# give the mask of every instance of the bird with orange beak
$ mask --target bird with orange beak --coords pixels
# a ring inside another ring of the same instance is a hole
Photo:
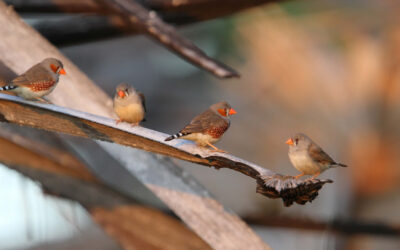
[[[347,167],[346,165],[339,163],[335,162],[330,156],[323,151],[321,147],[314,142],[307,136],[301,133],[299,133],[294,136],[286,141],[289,146],[289,150],[288,155],[291,162],[296,169],[302,173],[295,177],[296,179],[304,175],[312,175],[311,179],[315,179],[321,173],[330,168],[339,167]]]
[[[125,83],[122,83],[116,87],[116,91],[113,102],[114,110],[119,118],[116,122],[117,124],[122,121],[126,122],[131,123],[132,126],[138,126],[140,122],[145,120],[145,111],[146,113],[145,104],[145,99],[143,94],[137,91],[131,86]]]
[[[204,147],[209,146],[217,152],[226,152],[219,149],[212,144],[217,142],[227,130],[230,125],[230,116],[236,114],[236,112],[228,103],[224,101],[212,105],[205,111],[191,120],[191,122],[182,129],[179,133],[172,135],[165,139],[165,141],[168,141],[179,138],[195,141],[197,145]]]
[[[66,71],[64,70],[63,65],[60,61],[54,58],[46,58],[41,62],[33,66],[24,73],[15,78],[9,83],[1,88],[0,86],[0,91],[10,91],[18,96],[28,100],[40,100],[46,102],[48,102],[42,98],[52,92],[56,86],[59,80],[59,75],[65,75]]]

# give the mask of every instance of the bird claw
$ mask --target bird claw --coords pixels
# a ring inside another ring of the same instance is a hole
[[[115,120],[117,126],[121,121],[122,123],[122,120],[121,119],[117,119],[118,120]]]
[[[131,127],[134,127],[139,126],[139,122],[137,123],[131,123]]]
[[[36,97],[36,101],[43,103],[49,104],[53,104],[53,103],[43,98],[39,98],[41,97],[37,98]]]
[[[298,179],[303,176],[304,176],[303,172],[302,174],[300,174],[294,177],[294,179]]]

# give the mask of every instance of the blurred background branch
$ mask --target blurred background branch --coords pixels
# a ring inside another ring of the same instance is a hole
[[[59,45],[83,42],[119,36],[125,34],[133,34],[137,32],[143,32],[179,56],[191,63],[210,72],[220,78],[238,77],[239,75],[235,70],[211,58],[189,40],[178,34],[174,27],[164,22],[165,21],[176,24],[185,24],[223,16],[247,8],[271,1],[239,1],[235,0],[223,1],[192,1],[177,3],[170,1],[136,1],[132,0],[72,1],[52,1],[48,0],[34,1],[26,1],[10,0],[5,2],[14,6],[17,11],[23,13],[78,13],[105,14],[109,16],[71,16],[54,19],[35,20],[33,26],[54,44]],[[161,18],[157,17],[159,11]]]
[[[316,231],[324,233],[326,232],[343,234],[349,236],[364,234],[375,236],[400,237],[400,225],[393,225],[382,222],[368,222],[359,220],[343,219],[335,219],[330,221],[326,221],[311,219],[306,219],[284,216],[249,216],[242,218],[249,224],[253,225],[277,228],[286,228],[296,230],[301,230]]]

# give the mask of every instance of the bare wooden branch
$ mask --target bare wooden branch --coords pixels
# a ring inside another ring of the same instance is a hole
[[[326,183],[333,182],[329,180],[308,180],[304,181],[288,176],[283,176],[261,167],[228,154],[221,153],[217,153],[198,147],[193,142],[183,143],[179,140],[175,140],[170,142],[163,142],[168,135],[152,130],[141,127],[137,127],[133,128],[128,124],[115,125],[115,120],[57,106],[31,102],[12,96],[0,94],[0,113],[5,121],[52,131],[65,133],[71,135],[116,143],[192,162],[207,166],[211,166],[217,169],[222,168],[229,168],[249,176],[257,180],[257,192],[271,198],[282,198],[286,206],[290,206],[294,202],[300,204],[304,204],[308,201],[312,201],[317,195],[320,188]]]
[[[230,210],[225,209],[218,201],[211,197],[207,191],[192,178],[188,181],[189,174],[185,173],[179,168],[172,164],[165,167],[165,159],[134,149],[107,143],[98,143],[102,148],[117,158],[130,175],[134,175],[149,188],[166,204],[194,231],[214,249],[240,248],[263,249],[268,249],[267,245],[236,215]],[[55,47],[50,44],[33,29],[24,23],[16,13],[0,1],[0,23],[8,23],[0,27],[0,54],[3,64],[17,73],[21,73],[34,64],[46,57],[55,57],[62,61],[67,72],[67,77],[63,78],[56,88],[49,97],[52,102],[65,107],[72,108],[95,114],[109,117],[113,117],[112,100],[84,74],[69,60],[60,53]]]
[[[274,227],[304,230],[327,232],[345,234],[346,236],[363,234],[379,236],[396,237],[400,237],[400,225],[392,225],[381,222],[369,222],[356,220],[336,219],[329,221],[318,221],[318,220],[273,216],[262,216],[258,217],[250,216],[243,219],[250,224],[269,227]]]
[[[212,73],[218,77],[223,78],[239,77],[239,74],[233,69],[224,64],[213,59],[208,56],[200,49],[189,40],[179,35],[174,27],[166,23],[159,17],[155,11],[151,11],[136,2],[132,0],[103,0],[103,2],[115,10],[117,15],[120,13],[125,15],[135,28],[137,27],[141,29],[144,33],[157,41],[167,48],[174,52],[179,56],[191,63]]]

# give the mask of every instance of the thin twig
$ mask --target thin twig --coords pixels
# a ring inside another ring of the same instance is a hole
[[[136,2],[132,0],[103,0],[104,3],[108,5],[116,11],[116,13],[121,13],[127,16],[128,20],[136,27],[140,27],[146,34],[153,38],[164,46],[191,63],[200,67],[208,71],[221,78],[239,77],[239,74],[233,69],[226,65],[211,58],[189,40],[179,35],[174,27],[166,23],[159,17],[155,11],[151,11]]]

